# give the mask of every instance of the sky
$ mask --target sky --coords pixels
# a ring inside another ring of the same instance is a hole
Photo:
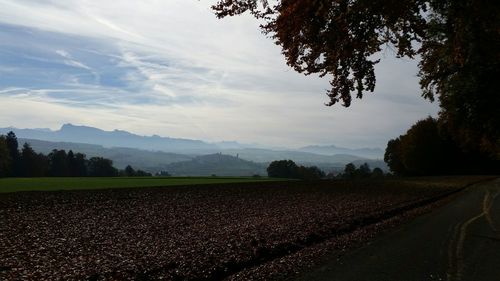
[[[124,0],[116,1],[64,0],[0,0],[0,127],[59,129],[65,123],[91,126],[107,130],[119,129],[142,135],[153,135],[197,139],[213,142],[225,140],[284,147],[297,147],[314,144],[333,144],[350,148],[369,147],[385,147],[388,140],[402,134],[418,120],[437,114],[438,106],[421,98],[417,75],[417,61],[396,58],[391,50],[384,50],[380,55],[382,62],[376,66],[377,84],[374,93],[367,93],[362,100],[355,99],[349,108],[336,105],[328,108],[326,92],[329,88],[328,77],[306,76],[295,72],[287,66],[279,46],[259,31],[259,22],[248,15],[218,20],[209,8],[216,0]]]

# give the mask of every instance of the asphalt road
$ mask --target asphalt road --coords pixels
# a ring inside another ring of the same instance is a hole
[[[303,274],[298,280],[333,280],[337,281],[356,280],[397,281],[424,280],[446,280],[450,281],[471,280],[477,281],[484,280],[500,280],[500,180],[500,179],[471,186],[449,203],[379,238],[367,245],[344,255],[339,258],[335,257],[328,262],[309,272]]]

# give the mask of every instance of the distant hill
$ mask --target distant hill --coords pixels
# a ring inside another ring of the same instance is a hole
[[[272,150],[264,149],[246,148],[244,149],[230,149],[222,150],[222,153],[234,156],[238,156],[239,158],[259,163],[263,163],[266,167],[272,161],[277,160],[290,159],[300,165],[309,166],[316,166],[328,173],[333,171],[337,172],[342,171],[347,163],[352,163],[358,166],[364,163],[368,163],[371,168],[380,168],[385,171],[389,171],[385,162],[381,160],[365,158],[353,155],[344,154],[328,155],[323,155],[299,151],[283,150]]]
[[[323,155],[299,151],[287,150],[274,150],[264,149],[247,148],[243,149],[228,149],[221,151],[225,154],[233,155],[234,156],[239,155],[240,158],[256,162],[270,162],[276,160],[289,159],[300,164],[303,163],[347,163],[359,160],[363,160],[364,158],[352,155]]]
[[[352,149],[348,148],[338,147],[334,145],[323,146],[315,145],[307,146],[298,149],[299,151],[312,153],[325,155],[346,154],[350,155],[354,155],[365,158],[376,159],[383,159],[384,155],[384,150],[377,148],[366,148]]]
[[[91,127],[65,124],[59,130],[41,129],[32,129],[0,128],[0,134],[5,134],[12,130],[16,133],[21,143],[25,140],[32,144],[36,151],[47,153],[54,149],[72,150],[84,153],[89,157],[100,156],[113,160],[118,169],[130,164],[135,168],[145,170],[153,173],[173,167],[169,164],[180,162],[188,162],[198,156],[220,154],[229,155],[241,160],[246,160],[265,167],[274,160],[290,159],[300,165],[309,166],[313,165],[322,168],[325,172],[342,170],[347,163],[353,163],[359,165],[366,162],[373,168],[377,167],[387,170],[386,164],[382,161],[383,155],[383,150],[376,148],[368,148],[354,149],[339,147],[334,145],[324,146],[315,145],[303,147],[297,150],[291,149],[272,149],[259,147],[255,145],[241,144],[234,141],[225,141],[214,143],[210,143],[198,140],[152,136],[142,136],[119,130],[107,131]],[[234,174],[236,169],[231,169],[229,164],[221,164],[227,159],[228,163],[237,164],[230,158],[221,158],[217,167],[224,170],[212,171],[216,174]],[[240,171],[249,172],[248,166]],[[196,170],[190,169],[189,173],[194,174]]]
[[[270,149],[257,145],[241,144],[235,141],[226,141],[211,143],[200,140],[154,136],[143,136],[120,130],[107,131],[92,127],[64,124],[59,130],[41,129],[19,129],[11,127],[5,128],[0,128],[0,134],[5,134],[12,130],[16,133],[18,138],[34,139],[47,141],[95,144],[105,147],[126,147],[152,151],[161,151],[182,154],[202,155],[220,152],[233,155],[239,154],[245,159],[257,162],[267,162],[278,159],[290,159],[300,162],[306,161],[323,163],[342,162],[350,162],[360,158],[375,159],[382,159],[384,152],[381,148],[366,148],[354,149],[339,147],[334,145],[324,146],[315,145],[307,146],[297,149]]]
[[[241,159],[233,156],[221,154],[210,154],[196,157],[188,161],[178,162],[167,165],[164,169],[172,175],[177,176],[208,176],[212,175],[223,176],[249,176],[256,175],[267,176],[266,165],[265,165]]]
[[[20,146],[25,142],[29,143],[35,151],[46,154],[50,153],[53,149],[63,149],[67,151],[71,150],[86,154],[88,158],[96,156],[104,157],[113,160],[115,167],[122,169],[131,164],[135,169],[140,169],[155,173],[163,169],[163,167],[171,163],[190,160],[193,156],[171,153],[142,150],[130,148],[108,148],[98,145],[63,142],[53,142],[30,139],[23,139],[18,139]]]
[[[256,174],[267,175],[265,169],[269,163],[275,160],[290,159],[300,165],[311,166],[317,166],[326,172],[343,170],[346,164],[351,162],[358,166],[366,162],[373,168],[377,167],[387,170],[387,166],[383,161],[367,159],[349,155],[338,155],[326,156],[303,152],[285,151],[277,151],[261,149],[242,149],[224,150],[226,154],[196,155],[191,155],[127,148],[107,148],[99,145],[65,142],[54,142],[39,140],[18,138],[20,146],[25,142],[29,143],[35,151],[47,154],[54,149],[61,149],[84,153],[89,157],[100,156],[113,160],[116,167],[122,169],[129,165],[139,169],[154,173],[161,171],[168,171],[177,175],[216,175],[247,176]]]

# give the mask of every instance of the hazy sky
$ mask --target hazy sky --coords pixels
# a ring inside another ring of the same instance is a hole
[[[417,74],[417,62],[396,59],[390,50],[381,54],[384,60],[377,68],[377,86],[374,94],[368,94],[361,100],[354,100],[350,108],[323,106],[328,100],[325,92],[329,87],[328,79],[298,74],[287,66],[278,46],[259,32],[257,21],[248,16],[217,20],[208,7],[216,1],[176,0],[122,0],[118,1],[52,0],[0,0],[0,127],[35,128],[39,127],[57,129],[64,123],[87,125],[109,130],[120,129],[139,134],[201,139],[209,141],[234,140],[242,142],[294,147],[309,144],[333,144],[350,147],[378,146],[383,148],[389,139],[404,133],[415,121],[437,113],[437,104],[432,104],[420,97]]]

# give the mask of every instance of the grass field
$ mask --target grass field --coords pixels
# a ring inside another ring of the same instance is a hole
[[[99,189],[118,188],[147,187],[172,186],[185,185],[212,184],[229,183],[259,182],[264,181],[275,181],[279,179],[263,178],[241,177],[121,177],[99,178],[95,177],[73,178],[65,177],[67,178],[8,178],[0,179],[0,193],[4,193],[22,191],[43,191],[66,190],[76,190]]]

